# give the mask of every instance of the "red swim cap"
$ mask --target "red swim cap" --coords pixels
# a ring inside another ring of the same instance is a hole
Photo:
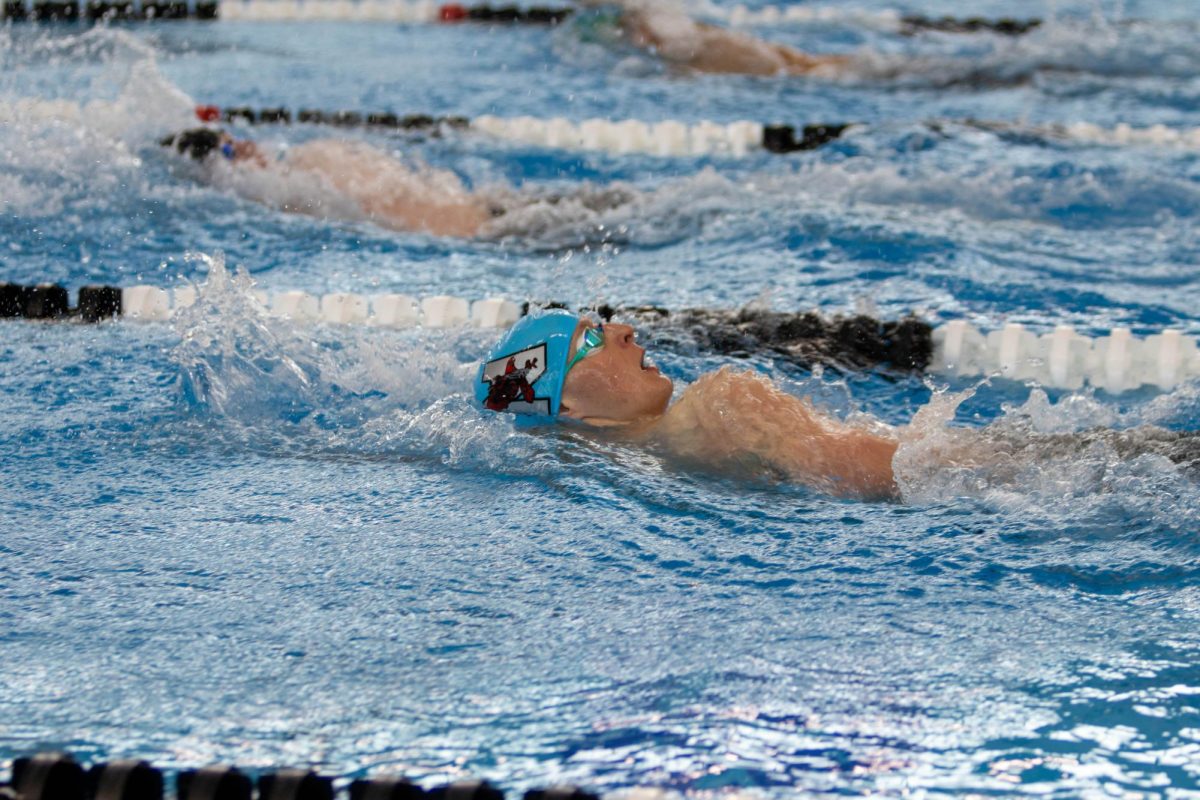
[[[439,12],[439,17],[441,21],[446,22],[460,21],[466,18],[468,14],[466,7],[457,3],[449,3],[441,6]]]

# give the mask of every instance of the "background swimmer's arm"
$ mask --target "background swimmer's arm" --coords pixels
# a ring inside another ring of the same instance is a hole
[[[843,56],[822,56],[810,55],[786,46],[768,43],[747,35],[684,18],[671,18],[667,24],[658,24],[643,11],[627,10],[622,14],[622,25],[631,42],[642,48],[655,50],[665,59],[702,72],[737,74],[772,75],[780,73],[802,74],[825,68],[835,70],[845,65],[849,59]]]
[[[371,218],[388,226],[402,230],[424,231],[439,236],[473,237],[482,234],[484,226],[494,218],[491,207],[487,202],[470,195],[454,198],[437,199],[433,197],[419,198],[385,195],[356,198]]]
[[[479,235],[492,216],[487,200],[468,191],[457,177],[447,171],[411,169],[386,153],[364,144],[330,140],[316,140],[291,149],[286,160],[287,168],[306,171],[319,176],[340,193],[354,200],[371,219],[380,224],[397,230],[423,231],[436,235],[469,237]]]
[[[897,492],[891,464],[898,445],[894,439],[836,420],[818,411],[808,402],[782,391],[758,375],[725,369],[704,376],[688,388],[655,429],[655,435],[671,450],[682,457],[706,464],[749,467],[756,463],[782,472],[793,480],[839,495],[875,498],[894,498]]]

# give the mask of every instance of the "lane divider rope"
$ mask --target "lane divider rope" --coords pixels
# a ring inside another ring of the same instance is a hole
[[[196,117],[205,122],[243,122],[249,124],[325,124],[340,127],[373,127],[413,131],[429,131],[443,128],[475,130],[506,141],[558,149],[578,149],[671,156],[723,153],[742,155],[759,148],[778,154],[816,149],[854,130],[869,127],[863,122],[820,123],[803,125],[767,124],[744,120],[727,123],[704,121],[689,123],[673,120],[650,123],[637,120],[588,119],[580,122],[557,118],[479,116],[473,120],[462,116],[400,115],[390,112],[371,113],[302,109],[294,113],[282,107],[260,109],[203,105],[196,108]],[[1173,128],[1160,124],[1137,128],[1123,122],[1109,129],[1089,122],[1024,125],[1015,123],[967,119],[960,124],[997,133],[1012,133],[1111,146],[1145,145],[1200,150],[1200,128]],[[52,114],[63,101],[46,101]],[[0,120],[4,120],[4,106],[0,103]],[[942,129],[946,122],[928,123]]]
[[[605,151],[618,154],[635,153],[664,156],[723,154],[741,156],[758,149],[781,154],[815,149],[836,139],[851,128],[851,124],[813,124],[800,127],[782,124],[766,124],[745,120],[722,124],[710,121],[687,123],[671,120],[649,123],[636,120],[618,120],[590,119],[577,123],[562,118],[542,119],[527,117],[504,118],[485,115],[471,121],[471,128],[510,142],[559,149],[576,149]]]
[[[866,123],[850,122],[810,124],[799,126],[738,121],[727,123],[704,121],[689,123],[671,120],[649,123],[636,120],[615,120],[591,119],[577,123],[561,118],[542,119],[530,117],[503,118],[485,115],[469,121],[469,127],[508,141],[553,148],[599,150],[617,153],[639,153],[668,156],[722,153],[741,155],[760,148],[777,154],[816,149],[851,132],[869,127]],[[958,122],[964,125],[1001,133],[1013,132],[1053,139],[1109,146],[1153,146],[1200,151],[1200,127],[1172,128],[1162,124],[1138,127],[1122,123],[1110,128],[1087,122],[1028,125],[967,119]],[[941,129],[947,121],[927,124]]]
[[[1007,17],[992,19],[975,16],[963,18],[950,16],[932,17],[886,9],[874,11],[833,6],[790,5],[786,6],[769,5],[751,8],[739,3],[728,7],[707,4],[698,11],[703,17],[738,27],[759,26],[777,26],[781,24],[806,24],[850,21],[890,29],[898,29],[908,36],[925,30],[948,33],[975,33],[986,32],[1010,36],[1024,35],[1043,24],[1040,18],[1018,19]]]
[[[1113,328],[1108,335],[1093,338],[1077,334],[1071,326],[1059,325],[1052,332],[1038,335],[1018,323],[1007,324],[1001,330],[985,333],[959,319],[934,329],[932,372],[951,376],[996,375],[1018,381],[1035,381],[1045,386],[1073,390],[1081,388],[1085,383],[1113,394],[1150,386],[1168,390],[1200,376],[1200,350],[1195,339],[1170,329],[1142,338],[1133,335],[1128,328]]]
[[[295,112],[283,107],[260,108],[202,105],[195,107],[195,117],[206,123],[222,121],[252,124],[321,124],[347,128],[359,127],[427,133],[451,130],[471,130],[514,143],[558,149],[596,150],[618,154],[636,153],[671,157],[718,154],[742,156],[758,150],[782,154],[816,149],[855,131],[869,127],[863,123],[831,123],[802,125],[766,124],[745,120],[726,123],[707,121],[694,122],[587,119],[578,123],[564,118],[504,117],[485,115],[472,119],[456,115],[398,114],[389,111],[367,112],[302,109]],[[1013,133],[1106,146],[1151,146],[1200,151],[1200,128],[1171,128],[1161,124],[1137,128],[1123,123],[1109,129],[1089,122],[1035,125],[969,119],[926,123],[941,130],[949,122],[1002,134]],[[108,110],[100,100],[83,105],[71,101],[23,98],[0,103],[0,123],[63,122],[85,126],[92,112]]]
[[[724,154],[741,156],[756,148],[779,154],[815,149],[843,135],[853,124],[811,124],[800,127],[780,124],[765,124],[744,120],[724,124],[707,121],[688,123],[672,120],[653,123],[631,120],[590,119],[577,123],[562,118],[542,119],[527,116],[508,118],[485,115],[472,119],[458,116],[400,115],[390,112],[369,113],[302,109],[294,114],[286,108],[219,107],[212,104],[196,107],[196,117],[203,122],[243,122],[249,124],[327,124],[340,127],[366,127],[415,131],[428,131],[442,128],[469,129],[508,141],[557,149],[601,150],[619,154],[638,153],[665,156]]]
[[[318,296],[300,291],[268,292],[255,289],[254,298],[273,315],[304,323],[362,324],[392,328],[476,326],[481,327],[508,327],[524,314],[523,306],[503,298],[488,298],[474,301],[446,295],[417,298],[403,294],[388,293],[372,295],[334,293]],[[84,322],[96,322],[115,317],[144,322],[164,322],[170,320],[177,312],[194,304],[197,296],[195,287],[184,285],[170,290],[148,285],[138,285],[121,288],[109,286],[85,286],[80,289],[77,304],[71,308],[67,289],[57,284],[20,285],[0,282],[0,317],[22,317],[35,320],[78,319]]]
[[[396,22],[418,24],[472,22],[509,24],[558,25],[575,12],[570,7],[535,7],[472,5],[418,0],[204,0],[3,0],[0,4],[0,18],[16,21],[61,22],[206,20],[243,21],[329,21]],[[908,36],[923,31],[970,34],[984,32],[1013,36],[1025,34],[1042,24],[1041,19],[928,17],[891,10],[869,11],[827,6],[767,6],[752,10],[740,4],[727,9],[711,6],[704,9],[703,16],[735,26],[852,22],[896,30]]]
[[[965,120],[964,124],[1002,134],[1011,132],[1023,135],[1034,135],[1046,138],[1104,145],[1136,145],[1173,147],[1200,150],[1200,127],[1186,128],[1172,128],[1160,123],[1142,127],[1135,127],[1123,122],[1109,128],[1087,122],[1055,123],[1039,125],[1018,125],[1011,123],[974,120]]]
[[[211,20],[300,21],[386,21],[408,23],[442,23],[475,22],[509,24],[555,25],[567,18],[573,11],[568,8],[468,5],[453,3],[436,3],[431,0],[16,0],[3,0],[0,4],[0,18],[14,21],[61,22]]]
[[[353,800],[504,800],[506,793],[484,780],[463,780],[426,790],[398,775],[386,775],[350,780],[344,792],[336,787],[334,779],[308,769],[270,769],[259,772],[256,779],[234,766],[217,765],[196,769],[180,769],[175,776],[173,797],[177,800],[271,800],[333,800],[339,796]],[[97,763],[86,769],[66,753],[43,752],[11,761],[11,786],[0,785],[0,796],[31,800],[165,800],[167,785],[163,771],[142,760],[132,759]],[[574,786],[557,786],[525,791],[523,800],[599,800],[597,795]]]
[[[43,22],[82,22],[95,23],[103,20],[132,21],[217,20],[220,10],[219,3],[214,0],[36,0],[3,0],[0,4],[0,20]]]
[[[326,124],[341,127],[375,127],[418,131],[448,128],[476,130],[507,141],[563,149],[602,150],[617,153],[641,153],[667,156],[718,153],[744,154],[759,147],[775,154],[816,149],[852,130],[869,127],[864,123],[819,123],[800,126],[758,123],[744,120],[727,123],[704,121],[689,123],[672,120],[649,123],[637,120],[590,119],[578,122],[557,118],[479,116],[473,120],[462,116],[400,115],[390,112],[324,111],[304,108],[294,113],[285,108],[224,107],[205,105],[196,107],[197,118],[206,122],[243,122],[249,124]],[[1017,123],[966,119],[959,124],[997,133],[1017,133],[1103,145],[1149,145],[1200,150],[1200,128],[1172,128],[1159,123],[1141,128],[1122,123],[1110,128],[1086,122],[1023,125]],[[52,114],[63,101],[44,101]],[[946,122],[926,123],[942,129]],[[4,106],[0,103],[0,120],[4,120]]]
[[[655,337],[656,346],[745,357],[753,353],[763,353],[807,369],[819,364],[838,369],[858,370],[877,367],[905,371],[924,370],[932,360],[931,326],[912,316],[896,320],[881,320],[862,314],[851,316],[824,316],[815,312],[781,312],[751,307],[735,310],[686,309],[675,312],[656,306],[613,307],[606,304],[581,309],[608,321],[616,317],[635,320]],[[551,302],[517,304],[500,296],[477,301],[443,295],[419,299],[401,294],[330,293],[319,297],[302,291],[268,292],[251,289],[253,297],[267,313],[299,323],[361,325],[391,328],[506,327],[536,308],[568,308],[566,304]],[[171,290],[145,285],[127,287],[87,286],[80,289],[78,306],[70,307],[67,290],[55,283],[32,286],[0,283],[0,317],[22,317],[33,320],[98,322],[116,317],[139,322],[165,322],[196,303],[197,289],[187,284]]]
[[[439,4],[430,0],[223,0],[220,16],[225,21],[387,21],[417,24],[473,22],[514,25],[557,25],[573,14],[573,9],[561,7],[543,7],[523,8],[511,5],[493,6],[450,3]]]
[[[952,321],[929,331],[929,325],[910,318],[922,330],[909,330],[901,336],[930,336],[932,352],[927,371],[951,377],[993,375],[1018,381],[1034,381],[1048,387],[1075,390],[1087,384],[1114,394],[1150,386],[1166,391],[1200,376],[1200,351],[1196,339],[1170,329],[1143,337],[1134,336],[1128,328],[1113,328],[1107,336],[1089,337],[1077,333],[1068,325],[1039,336],[1018,323],[1006,324],[1001,330],[984,333],[962,320]],[[329,293],[319,297],[303,291],[270,292],[254,290],[255,299],[273,315],[298,322],[374,326],[397,329],[417,327],[442,328],[469,326],[491,328],[506,328],[527,313],[530,307],[498,296],[475,301],[443,294],[419,299],[405,294]],[[196,302],[196,288],[182,285],[170,291],[146,284],[128,287],[82,286],[76,306],[70,307],[67,289],[55,284],[24,285],[0,282],[0,317],[22,317],[35,320],[74,319],[93,323],[114,317],[143,322],[164,322]],[[809,323],[806,315],[794,315],[786,321],[795,326],[816,325],[821,337],[855,338],[855,324],[892,327],[892,332],[902,331],[905,321],[886,323],[864,317],[838,321],[823,328],[815,313]],[[619,311],[661,318],[671,315],[668,310],[651,308],[615,310],[604,306],[599,312],[606,318]],[[706,312],[679,312],[687,325],[704,325]],[[720,320],[736,329],[737,317]],[[925,368],[924,358],[916,358],[912,365]],[[805,334],[795,333],[795,341],[802,341]],[[878,343],[866,343],[877,350]]]

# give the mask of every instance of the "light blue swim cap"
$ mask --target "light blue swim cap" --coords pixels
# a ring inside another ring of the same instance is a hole
[[[559,412],[572,338],[580,319],[578,315],[564,309],[554,309],[535,316],[527,316],[518,321],[492,350],[480,369],[475,388],[475,398],[482,408],[530,415],[556,416]]]

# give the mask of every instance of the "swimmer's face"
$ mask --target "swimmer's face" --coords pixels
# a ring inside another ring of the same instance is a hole
[[[606,324],[603,328],[604,346],[589,353],[571,368],[564,383],[561,414],[596,425],[624,424],[661,415],[666,409],[672,394],[672,382],[655,367],[647,365],[644,360],[645,349],[635,343],[635,330],[628,325]],[[576,330],[570,355],[574,356],[580,333],[586,328],[595,326],[590,320],[582,320]]]

